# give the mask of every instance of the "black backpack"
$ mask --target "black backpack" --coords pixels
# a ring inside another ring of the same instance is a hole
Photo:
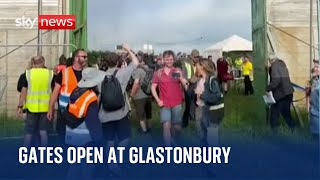
[[[101,96],[100,103],[105,111],[110,112],[115,111],[121,109],[125,106],[125,100],[124,95],[122,92],[121,84],[120,83],[118,79],[116,78],[117,70],[112,74],[114,75],[107,75],[104,79],[101,86]]]
[[[134,79],[131,75],[127,86],[126,89],[127,92],[131,91],[134,83]]]
[[[153,93],[151,93],[151,89],[152,81],[154,72],[151,68],[147,68],[142,66],[141,67],[146,73],[145,77],[144,78],[141,83],[141,88],[144,93],[149,96]]]

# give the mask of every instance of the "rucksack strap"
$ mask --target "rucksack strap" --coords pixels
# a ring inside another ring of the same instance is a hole
[[[217,83],[214,85],[218,85],[216,79],[216,77],[215,76],[211,76],[209,79],[209,83],[210,89],[213,93],[213,84],[211,83]],[[220,93],[222,93],[221,90]],[[219,89],[220,91],[220,88]]]
[[[118,71],[118,69],[116,69],[113,74],[112,76],[116,76],[116,75]]]
[[[78,98],[82,96],[87,90],[90,90],[87,88],[80,88],[78,87],[71,93],[70,98],[72,96],[76,96]]]
[[[211,76],[209,79],[209,86],[211,91],[213,91],[212,86],[212,81],[214,78],[214,76]]]
[[[209,81],[210,91],[213,92],[213,84],[211,83],[216,83],[217,86],[220,86],[218,84],[215,76],[211,76],[209,79]],[[219,92],[221,95],[222,98],[223,96],[223,94],[220,88],[218,88]]]
[[[163,69],[162,67],[161,69],[159,69],[157,73],[158,75],[158,85],[160,85],[160,81],[162,77]]]

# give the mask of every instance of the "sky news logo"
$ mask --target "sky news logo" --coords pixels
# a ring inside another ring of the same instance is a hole
[[[23,16],[20,18],[15,19],[16,27],[21,27],[25,28],[32,29],[38,24],[38,28],[42,30],[74,30],[76,27],[76,16],[74,15],[40,15],[36,18],[30,18]]]

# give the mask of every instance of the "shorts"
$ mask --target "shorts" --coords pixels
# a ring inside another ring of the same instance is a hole
[[[125,117],[119,120],[115,121],[111,121],[106,123],[102,123],[102,128],[104,137],[106,141],[115,141],[116,139],[120,142],[126,139],[130,138],[131,134],[131,129],[129,117],[127,114]]]
[[[39,131],[47,131],[48,129],[48,121],[47,116],[46,118],[47,113],[35,113],[27,112],[27,114],[25,122],[25,133],[28,134],[34,134],[34,131],[37,129],[39,129]]]
[[[160,119],[161,123],[168,122],[166,121],[171,121],[171,123],[176,124],[181,124],[182,120],[182,106],[181,104],[171,108],[167,108],[165,107],[161,108],[160,113]]]
[[[145,99],[140,99],[134,100],[135,107],[136,109],[136,116],[137,120],[141,121],[142,120],[147,120],[152,119],[152,102],[150,98],[143,98]]]

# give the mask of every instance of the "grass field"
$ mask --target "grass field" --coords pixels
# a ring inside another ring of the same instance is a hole
[[[276,138],[266,122],[265,114],[265,109],[261,98],[254,96],[245,97],[236,92],[230,92],[225,98],[226,109],[225,116],[221,129],[221,146],[232,146],[232,151],[231,164],[227,166],[222,166],[217,170],[220,177],[246,177],[245,180],[249,177],[263,177],[284,176],[290,174],[294,177],[299,175],[304,178],[313,176],[317,170],[318,165],[315,157],[318,153],[315,146],[307,146],[313,143],[309,134],[307,117],[307,113],[303,113],[305,128],[299,128],[293,133],[289,132],[283,122],[278,134],[280,138]],[[129,169],[129,174],[144,177],[163,177],[163,167],[166,173],[178,177],[182,176],[187,177],[205,177],[204,169],[198,166],[192,164],[179,169],[178,166],[147,166],[139,165],[135,166],[131,165]],[[132,113],[132,125],[133,137],[131,146],[154,146],[162,142],[162,128],[159,119],[159,111],[155,107],[152,122],[153,128],[151,137],[138,134],[138,122],[134,120],[134,113]],[[12,118],[0,117],[0,137],[23,136],[23,121]],[[178,145],[190,144],[194,145],[198,143],[194,122],[191,122],[188,128],[183,130],[181,138],[178,142]],[[54,178],[61,178],[66,171],[66,169],[61,170],[61,166],[42,176]],[[22,143],[22,139],[19,138],[15,140],[9,139],[0,141],[0,143],[17,147]],[[12,156],[7,156],[6,162],[10,162],[8,167],[15,167],[14,161],[10,161]],[[8,171],[4,176],[16,176]],[[54,144],[55,139],[54,137],[48,140]],[[276,161],[280,159],[284,161]],[[275,161],[279,162],[275,165]],[[266,166],[268,170],[266,174]],[[101,170],[105,173],[105,169]]]
[[[221,129],[221,136],[222,140],[243,139],[249,141],[263,142],[265,138],[272,136],[273,134],[266,122],[266,110],[262,101],[262,98],[255,96],[242,96],[239,92],[231,91],[225,97],[225,103],[226,107],[225,112],[225,117]],[[0,137],[4,137],[23,136],[23,120],[1,116],[0,119]],[[299,128],[293,133],[289,132],[282,120],[282,125],[278,135],[297,140],[303,140],[301,141],[309,140],[308,122],[307,113],[302,111],[302,115],[305,126],[304,128]],[[161,138],[162,129],[159,118],[159,112],[154,103],[153,109],[154,109],[152,122],[153,128],[152,134],[156,137]],[[183,131],[183,137],[189,141],[196,141],[196,132],[194,122],[191,122],[188,128]],[[135,121],[135,114],[133,111],[132,115],[133,139],[140,138],[140,137],[137,131],[139,126],[137,121]]]

